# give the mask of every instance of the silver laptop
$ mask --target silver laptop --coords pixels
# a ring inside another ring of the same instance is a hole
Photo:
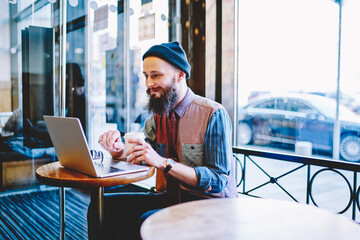
[[[149,167],[141,165],[130,164],[125,161],[114,160],[109,157],[104,157],[103,161],[99,160],[93,160],[89,148],[80,122],[78,118],[46,116],[45,116],[44,117],[45,122],[60,163],[64,167],[89,175],[93,177],[105,177],[142,171],[147,171]]]

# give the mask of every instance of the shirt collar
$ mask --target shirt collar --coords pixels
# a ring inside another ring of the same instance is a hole
[[[180,102],[174,109],[175,113],[181,118],[185,113],[193,100],[195,95],[189,87],[185,96]]]

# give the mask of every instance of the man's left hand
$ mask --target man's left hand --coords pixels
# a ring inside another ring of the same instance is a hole
[[[127,156],[131,155],[132,156],[128,159],[128,163],[139,164],[143,161],[150,165],[162,170],[166,167],[166,158],[161,157],[151,146],[151,145],[145,142],[141,142],[140,140],[129,140],[129,143],[134,143],[138,144],[134,146],[126,152]]]

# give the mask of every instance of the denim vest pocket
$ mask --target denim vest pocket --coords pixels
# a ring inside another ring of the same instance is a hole
[[[202,144],[182,144],[182,160],[184,164],[189,166],[191,167],[202,166],[204,161],[204,145]]]
[[[165,158],[166,156],[167,145],[162,143],[156,143],[156,151],[160,156]]]

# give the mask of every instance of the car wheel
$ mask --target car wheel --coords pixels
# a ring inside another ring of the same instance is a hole
[[[355,162],[360,161],[360,137],[355,135],[348,135],[344,137],[343,137],[340,143],[340,154],[343,159],[349,161]]]
[[[238,144],[244,144],[242,145],[250,144],[252,141],[252,130],[250,126],[246,123],[242,122],[240,122],[238,128]]]

